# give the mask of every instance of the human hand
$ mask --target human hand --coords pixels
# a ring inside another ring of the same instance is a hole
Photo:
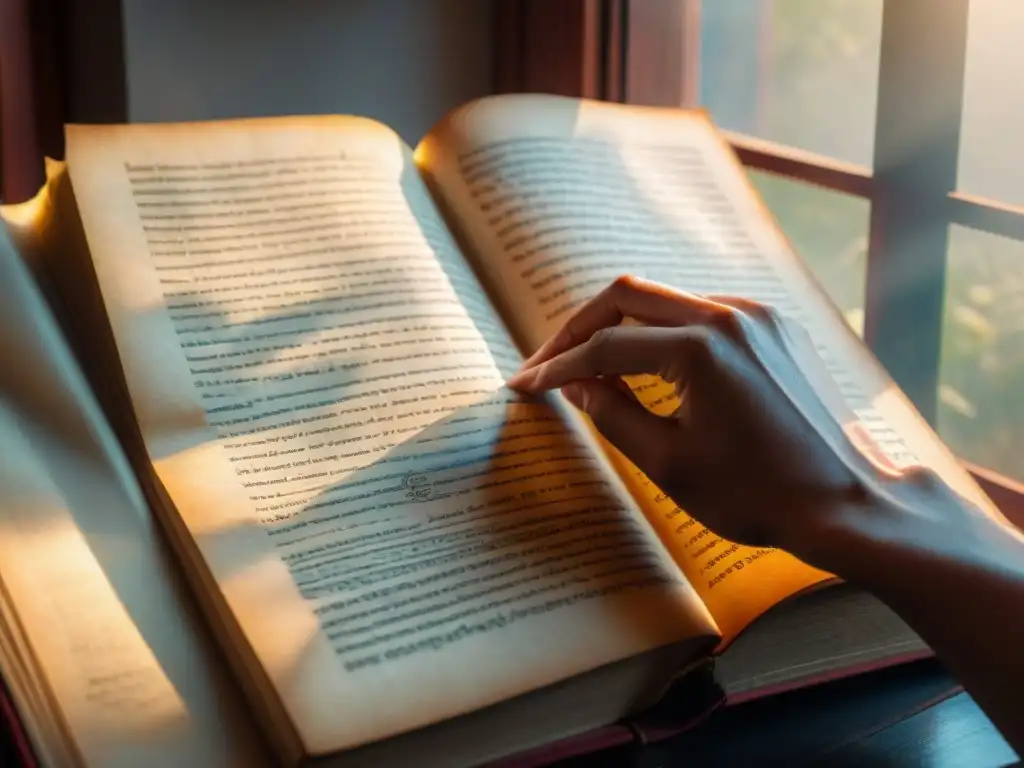
[[[934,649],[1020,753],[1024,748],[1024,726],[1019,691],[1024,672],[1019,649],[1024,639],[1024,622],[1018,609],[1024,594],[1024,535],[963,500],[933,472],[919,467],[900,470],[887,463],[844,404],[804,331],[760,304],[735,298],[702,298],[631,278],[621,278],[588,303],[526,362],[508,386],[530,393],[560,388],[568,400],[587,413],[599,431],[681,507],[722,537],[745,544],[776,546],[877,595]],[[634,398],[619,376],[651,373],[672,384],[681,404],[671,416],[657,416]],[[620,325],[626,317],[643,325]]]
[[[759,303],[735,298],[702,298],[628,276],[617,281],[579,309],[566,325],[534,354],[508,383],[512,388],[531,393],[560,388],[568,400],[586,413],[603,435],[681,507],[724,538],[748,544],[778,546],[820,567],[827,567],[816,554],[816,543],[852,512],[880,504],[901,480],[915,485],[923,471],[903,474],[871,453],[863,432],[858,448],[847,433],[856,420],[847,409],[803,329]],[[654,415],[633,396],[619,376],[652,373],[673,385],[682,405],[669,417]],[[644,325],[620,325],[628,317]]]

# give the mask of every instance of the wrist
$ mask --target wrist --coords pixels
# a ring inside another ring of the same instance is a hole
[[[953,561],[984,567],[989,559],[998,558],[1015,534],[962,499],[934,476],[923,479],[900,480],[855,500],[844,500],[821,510],[813,522],[797,534],[791,551],[806,562],[872,592],[885,593],[902,584],[921,584],[920,575],[937,564]]]
[[[873,499],[869,501],[845,501],[823,504],[813,521],[797,530],[784,548],[808,564],[865,588],[869,588],[865,582],[877,574],[879,566],[887,557],[886,552],[896,546],[895,539],[913,539],[913,532],[906,530],[917,525],[909,517],[908,510],[890,502]],[[893,537],[897,529],[902,533]]]

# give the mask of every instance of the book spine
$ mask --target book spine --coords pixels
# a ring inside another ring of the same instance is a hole
[[[623,751],[634,750],[690,730],[706,720],[712,713],[725,704],[725,693],[714,679],[712,659],[693,668],[673,682],[664,696],[653,708],[636,717],[517,754],[490,764],[488,768],[542,768],[561,761],[616,749]]]

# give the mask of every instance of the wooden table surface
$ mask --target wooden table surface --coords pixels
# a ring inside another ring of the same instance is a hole
[[[931,707],[910,718],[843,746],[811,764],[835,766],[920,766],[930,768],[965,768],[1015,765],[1019,762],[1016,754],[970,697],[963,692],[949,700]]]
[[[950,675],[936,661],[927,661],[722,710],[695,731],[640,749],[614,751],[601,756],[567,762],[558,768],[697,768],[724,766],[869,766],[883,768],[992,768],[1018,764],[1017,756],[970,697],[959,690]]]

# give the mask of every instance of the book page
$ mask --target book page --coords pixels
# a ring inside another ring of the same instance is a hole
[[[153,466],[174,507],[166,511],[179,545],[211,601],[250,675],[266,674],[272,690],[255,689],[276,729],[292,726],[284,752],[318,754],[372,741],[473,710],[665,644],[712,634],[711,619],[617,479],[549,403],[523,401],[503,384],[522,359],[437,213],[405,147],[392,132],[370,121],[338,117],[69,130],[70,176],[135,410]]]
[[[72,758],[90,766],[262,766],[262,743],[233,684],[221,670],[221,661],[152,524],[138,488],[116,443],[42,300],[0,232],[0,456],[0,567],[6,628],[17,669],[8,678],[17,681],[27,727],[45,742],[34,745],[41,755],[50,754],[62,765]]]
[[[570,317],[574,309],[621,274],[630,273],[695,293],[738,295],[769,303],[804,325],[843,397],[837,409],[859,420],[895,464],[922,461],[935,467],[964,495],[992,509],[966,473],[954,461],[852,333],[796,257],[762,206],[733,155],[703,114],[538,96],[507,96],[481,100],[452,114],[417,148],[417,160],[453,218],[461,221],[485,279],[500,297],[528,353],[535,349]],[[785,597],[832,578],[779,550],[740,546],[717,537],[686,514],[609,445],[608,450],[682,568],[714,615],[728,642],[752,620]],[[650,376],[630,381],[640,400],[658,413],[669,413],[678,405],[672,387]]]
[[[174,638],[146,638],[125,606],[70,509],[44,468],[62,446],[51,443],[46,454],[40,454],[23,434],[9,401],[0,403],[0,445],[6,460],[0,468],[0,488],[4,501],[0,508],[0,575],[52,693],[51,715],[58,713],[74,751],[90,766],[181,765],[209,766],[258,764],[261,741],[254,730],[246,734],[241,705],[235,702],[237,725],[223,724],[217,710],[227,704],[202,689],[208,682],[194,679],[183,681],[192,690],[180,691],[173,673],[192,675],[185,668],[165,669],[168,654],[176,665],[187,660],[184,649],[166,651],[158,659],[151,644],[164,649]],[[179,636],[182,631],[167,614],[142,620],[147,631]],[[83,471],[81,481],[93,480]]]

